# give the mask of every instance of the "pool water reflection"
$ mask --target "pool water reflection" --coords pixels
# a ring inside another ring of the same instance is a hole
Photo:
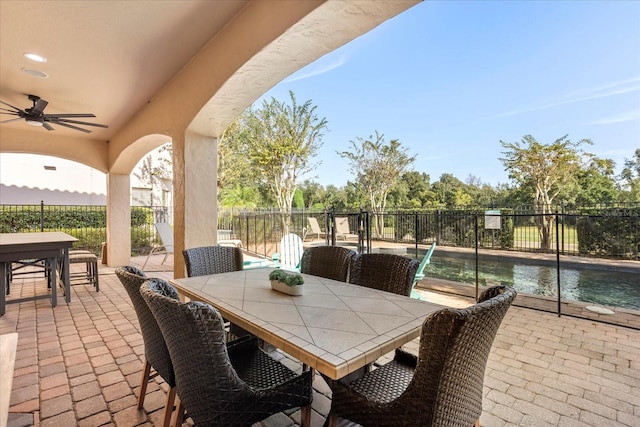
[[[584,302],[631,309],[640,310],[640,273],[626,272],[561,266],[560,281],[562,298]],[[479,285],[507,284],[515,287],[517,291],[537,295],[556,296],[557,284],[557,274],[555,266],[547,265],[537,265],[507,259],[499,261],[491,260],[480,260],[479,265]],[[442,279],[475,284],[475,259],[445,256],[438,255],[433,257],[425,270],[426,276]]]

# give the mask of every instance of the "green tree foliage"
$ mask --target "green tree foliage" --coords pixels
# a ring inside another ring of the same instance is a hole
[[[553,224],[552,205],[561,191],[574,183],[575,176],[582,170],[584,158],[594,157],[580,148],[583,144],[593,144],[588,138],[573,143],[566,135],[549,144],[541,144],[532,135],[525,135],[520,142],[511,143],[500,141],[505,151],[501,153],[505,156],[500,159],[509,173],[509,177],[520,185],[530,189],[532,202],[535,212],[542,215],[538,216],[538,228],[542,250],[551,250]]]
[[[448,207],[453,207],[468,206],[472,204],[473,200],[468,189],[469,186],[451,174],[446,173],[441,175],[440,179],[438,181],[434,182],[431,189],[435,195],[438,202],[447,206]]]
[[[317,163],[311,161],[317,154],[322,144],[322,132],[326,130],[327,119],[316,116],[316,108],[310,100],[301,105],[297,103],[294,93],[289,91],[290,104],[279,101],[272,97],[270,101],[265,100],[260,108],[247,110],[236,124],[238,128],[230,130],[227,138],[231,141],[228,146],[245,160],[247,168],[243,168],[245,181],[248,176],[253,177],[253,181],[263,185],[281,212],[282,229],[285,234],[289,232],[292,203],[299,176],[309,172],[316,167]],[[227,171],[234,167],[228,162],[223,166]]]
[[[303,192],[300,188],[296,188],[293,199],[293,207],[297,209],[301,209],[305,207],[304,200]]]
[[[392,140],[386,145],[383,134],[376,131],[375,136],[371,135],[367,139],[359,137],[351,141],[351,151],[337,152],[340,156],[348,160],[349,164],[348,170],[355,176],[357,184],[365,191],[368,205],[371,209],[375,217],[376,231],[378,236],[382,236],[383,228],[383,214],[386,207],[388,193],[401,177],[411,166],[415,160],[415,156],[410,156],[398,140]]]
[[[410,171],[403,174],[401,178],[398,186],[406,191],[404,199],[398,198],[397,199],[396,207],[414,209],[426,207],[432,205],[435,200],[435,194],[431,191],[430,184],[430,178],[428,174],[414,171]]]
[[[625,164],[620,177],[622,182],[623,192],[622,196],[624,201],[631,202],[640,202],[640,148],[635,150],[634,156],[630,159],[625,159]]]
[[[566,195],[564,200],[580,205],[610,204],[615,202],[618,194],[614,177],[614,162],[609,159],[602,159],[594,158],[591,162],[588,167],[578,172],[576,176],[577,187],[572,195]]]
[[[300,186],[303,196],[304,203],[307,208],[316,208],[321,209],[326,208],[324,204],[326,197],[326,191],[323,186],[318,183],[314,181],[309,180],[305,180]]]

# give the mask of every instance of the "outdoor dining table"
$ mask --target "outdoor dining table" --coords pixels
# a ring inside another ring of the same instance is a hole
[[[0,233],[0,316],[5,315],[6,304],[45,298],[50,298],[53,306],[57,305],[56,282],[56,273],[52,274],[51,293],[44,295],[37,295],[6,301],[6,293],[8,276],[12,262],[29,259],[50,259],[55,270],[60,258],[62,262],[62,268],[65,299],[66,303],[70,303],[69,258],[68,251],[78,239],[63,232],[34,232],[32,233]]]
[[[299,296],[291,296],[271,289],[268,275],[274,269],[265,268],[170,280],[182,297],[209,303],[220,311],[223,317],[330,378],[339,379],[357,371],[387,353],[419,336],[421,326],[426,316],[444,306],[391,293],[310,275],[304,274],[304,294]]]

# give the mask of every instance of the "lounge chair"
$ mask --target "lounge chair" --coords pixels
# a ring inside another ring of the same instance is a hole
[[[166,223],[155,223],[156,229],[161,242],[161,245],[154,246],[151,250],[142,266],[143,271],[149,259],[152,255],[165,254],[165,255],[161,263],[163,265],[169,255],[174,253],[174,249],[173,230],[170,224]]]
[[[303,240],[296,234],[291,233],[282,237],[280,244],[280,252],[275,253],[272,257],[272,260],[277,268],[283,268],[289,270],[295,270],[299,271],[300,263],[303,253]]]
[[[346,240],[350,238],[354,238],[356,239],[360,236],[351,232],[349,226],[349,222],[348,217],[335,217],[336,239],[340,237]]]
[[[325,232],[320,228],[317,218],[312,217],[308,217],[309,229],[305,229],[305,232],[303,236],[303,242],[307,236],[312,236],[312,242],[316,237],[320,238],[325,236]]]
[[[411,297],[417,299],[424,300],[421,294],[420,294],[415,290],[415,286],[417,282],[421,280],[425,277],[424,272],[425,267],[430,263],[430,259],[434,251],[436,246],[436,242],[433,242],[431,246],[425,255],[419,266],[415,276],[411,292]]]

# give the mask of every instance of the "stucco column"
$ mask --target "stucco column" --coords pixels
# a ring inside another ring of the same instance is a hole
[[[173,138],[174,208],[174,277],[179,278],[185,276],[184,261],[182,254],[182,249],[201,246],[215,245],[217,240],[217,139],[189,132],[185,132],[183,139]]]
[[[128,265],[130,264],[131,253],[130,198],[130,175],[108,173],[107,179],[107,266],[114,267]]]

